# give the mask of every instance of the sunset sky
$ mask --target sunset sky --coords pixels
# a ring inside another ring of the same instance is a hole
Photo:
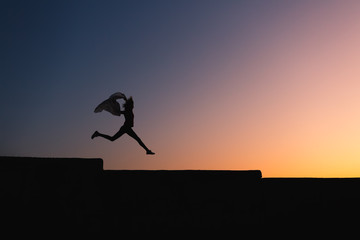
[[[0,3],[1,51],[0,79],[1,83],[0,155],[17,156],[103,158],[105,169],[148,169],[261,170],[264,177],[360,177],[360,1],[341,0],[335,1],[240,0],[122,1],[26,1],[8,0]],[[95,130],[111,135],[117,132],[124,121],[123,117],[116,117],[106,112],[94,113],[94,108],[113,93],[119,91],[134,97],[135,131],[156,155],[150,156],[127,134],[113,143],[99,137],[91,141],[90,137]]]

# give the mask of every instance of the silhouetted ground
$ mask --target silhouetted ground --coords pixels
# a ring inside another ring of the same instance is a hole
[[[271,226],[278,228],[288,228],[295,229],[300,232],[309,231],[315,229],[320,232],[322,237],[331,235],[340,232],[342,237],[356,233],[359,227],[360,207],[360,178],[263,178],[261,181],[264,195],[265,217],[266,221],[265,225],[270,225],[266,222],[272,222]]]
[[[58,233],[66,234],[72,232],[83,233],[109,233],[118,235],[143,233],[226,232],[239,232],[254,231],[258,234],[269,234],[291,230],[298,233],[310,232],[316,229],[324,235],[340,228],[352,233],[358,228],[360,212],[360,179],[282,178],[261,178],[261,171],[204,171],[198,170],[176,171],[153,171],[103,170],[103,163],[101,159],[52,158],[26,158],[0,157],[0,185],[2,229],[17,232],[22,231],[34,233]]]

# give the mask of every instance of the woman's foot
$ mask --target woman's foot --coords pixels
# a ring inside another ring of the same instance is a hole
[[[150,150],[147,150],[146,153],[148,155],[154,155],[155,153]]]
[[[98,136],[99,134],[98,130],[97,132],[96,130],[91,137],[91,139],[92,139]]]

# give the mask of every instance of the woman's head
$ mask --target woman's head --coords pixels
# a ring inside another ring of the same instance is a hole
[[[132,110],[134,106],[134,103],[132,97],[128,97],[130,98],[126,99],[125,104],[124,102],[123,106],[125,109],[126,110]]]

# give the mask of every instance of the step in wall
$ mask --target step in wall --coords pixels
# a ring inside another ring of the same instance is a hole
[[[75,231],[84,232],[104,232],[127,233],[159,231],[166,232],[179,231],[230,230],[242,226],[258,224],[262,222],[262,194],[260,186],[261,172],[257,170],[251,171],[205,171],[201,170],[157,171],[133,170],[103,170],[103,159],[54,158],[0,157],[1,220],[6,223],[7,228],[20,228],[35,232],[51,231],[59,232]]]

